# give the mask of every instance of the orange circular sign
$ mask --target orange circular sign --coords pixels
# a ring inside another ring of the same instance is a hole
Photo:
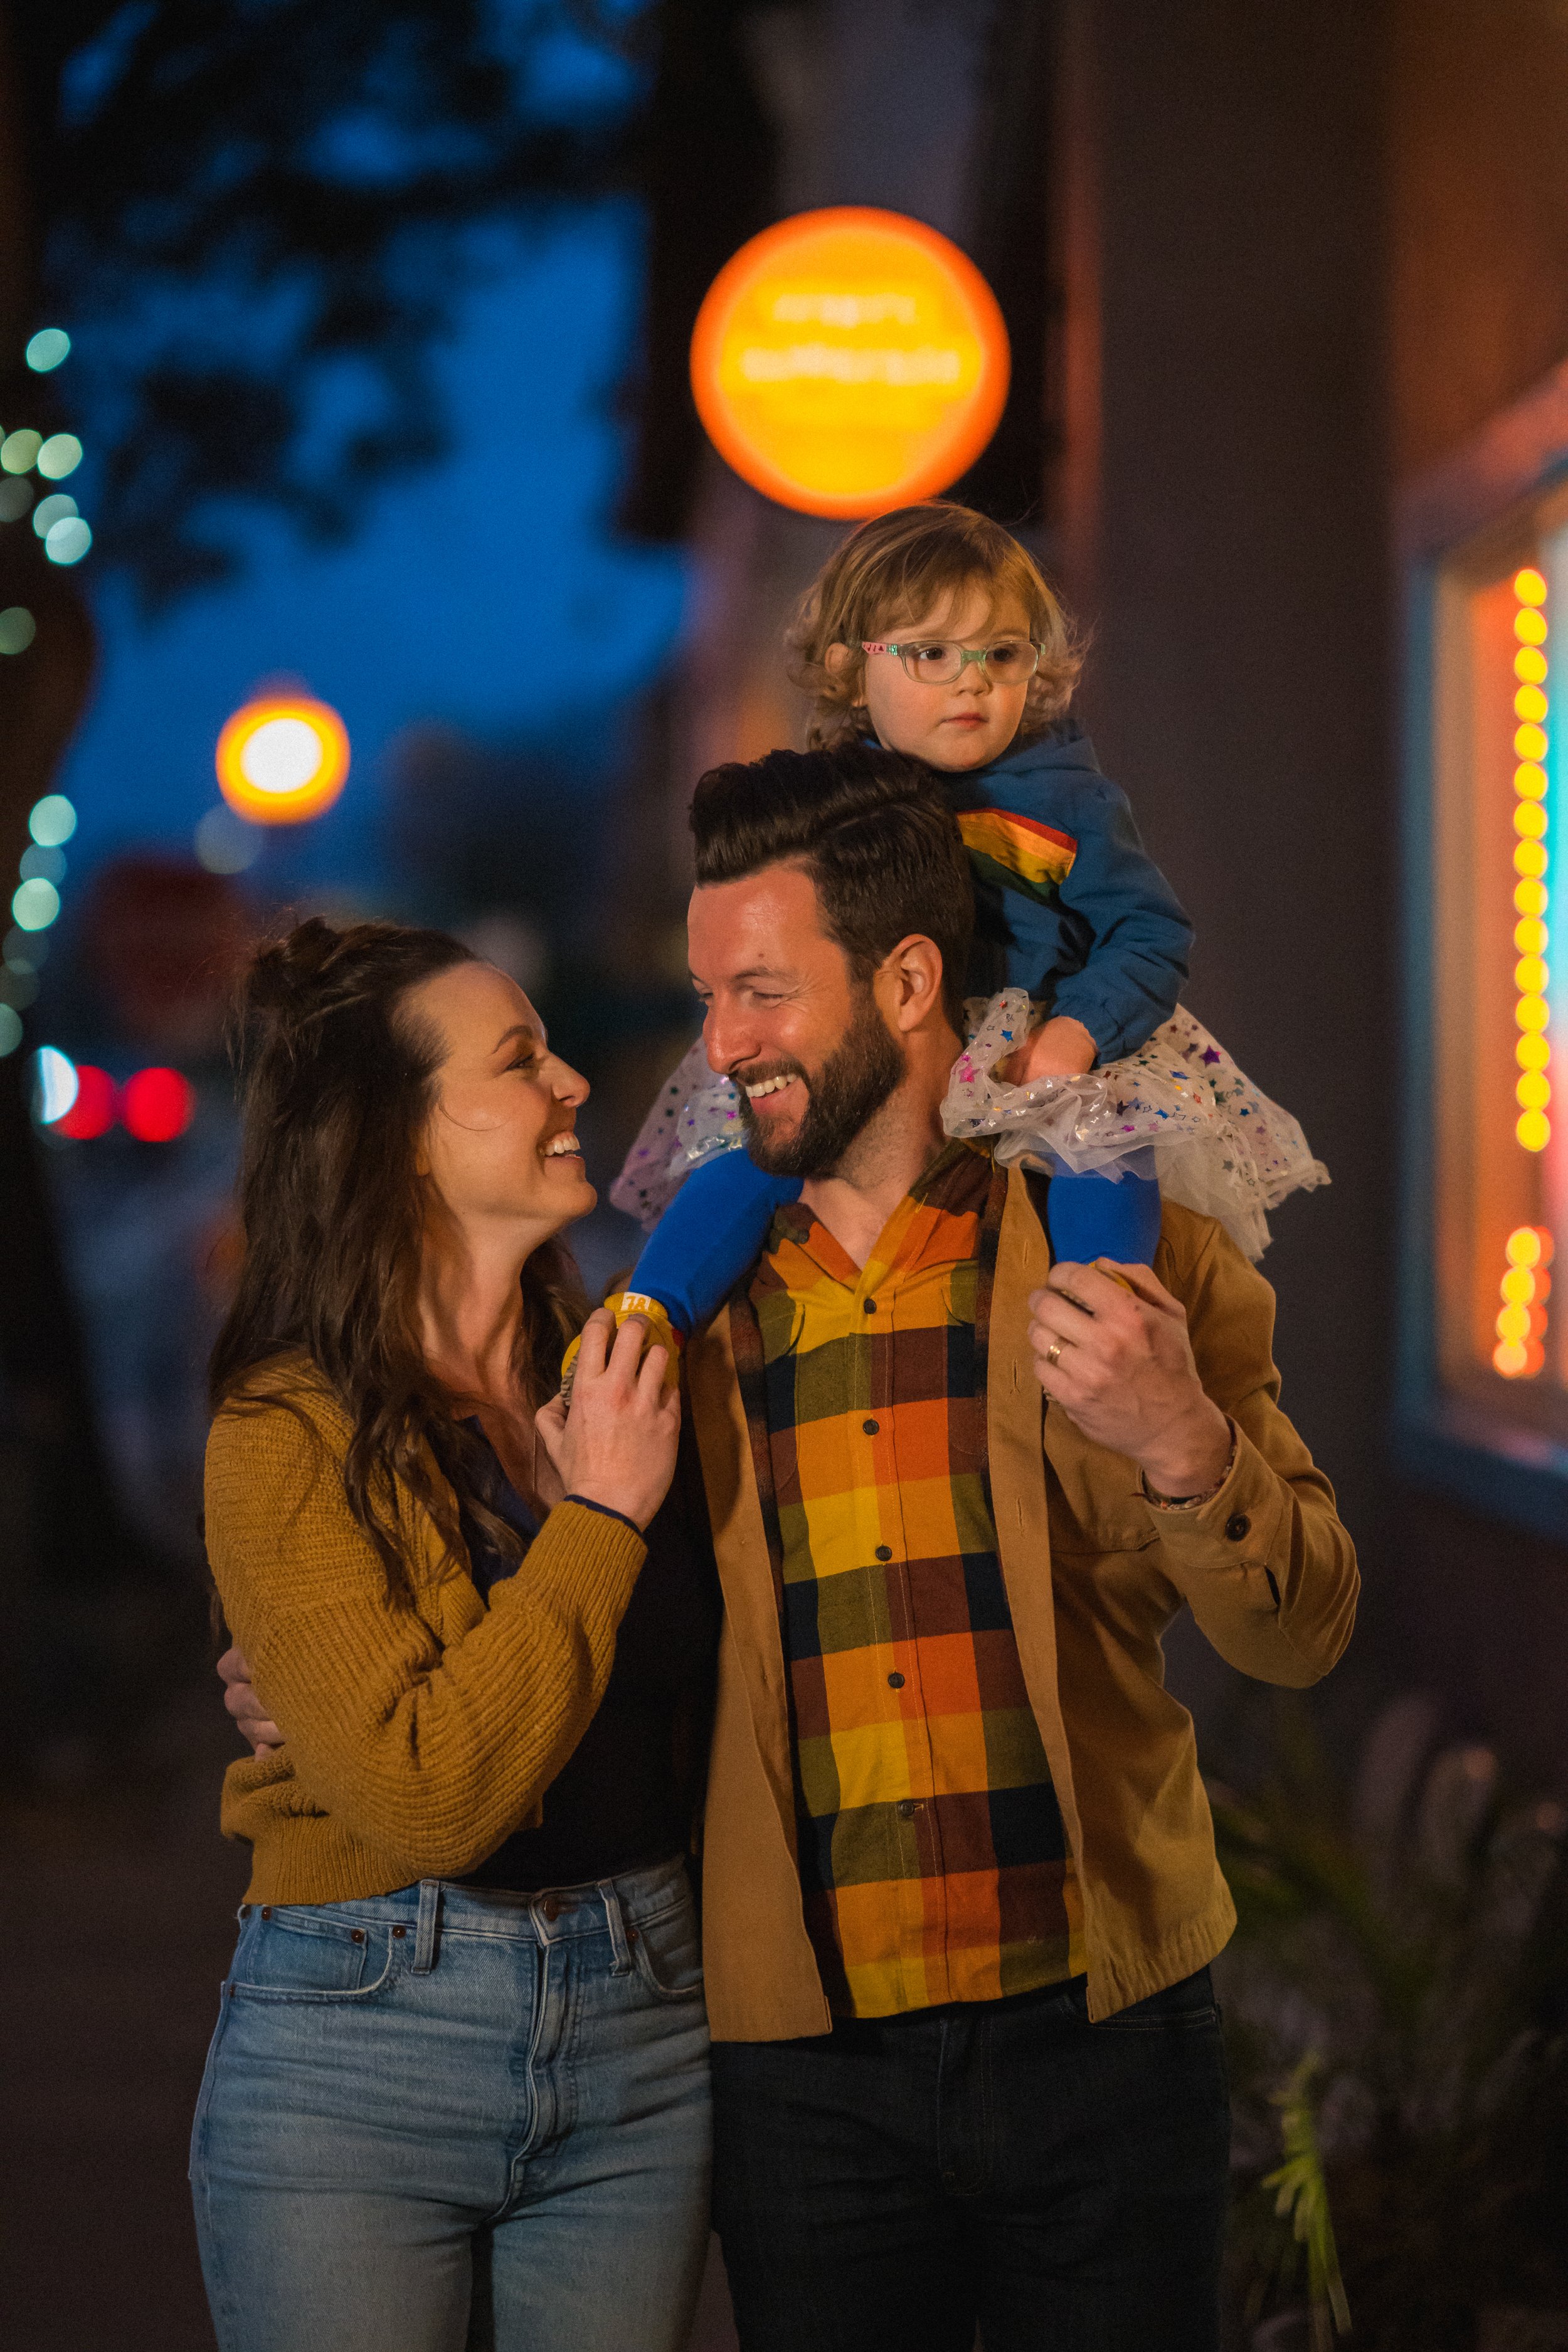
[[[347,732],[337,712],[323,703],[299,695],[258,698],[235,712],[222,729],[216,749],[216,773],[224,798],[237,814],[254,824],[300,823],[319,815],[337,800],[348,774],[350,752]]]
[[[1009,345],[1000,310],[981,272],[950,240],[915,219],[882,210],[845,206],[797,215],[749,240],[721,271],[701,305],[691,345],[691,380],[699,415],[717,450],[742,478],[787,508],[832,518],[859,519],[936,494],[954,481],[986,446],[1001,417],[1009,381]]]

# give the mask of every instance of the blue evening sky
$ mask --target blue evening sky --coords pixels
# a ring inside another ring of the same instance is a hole
[[[195,823],[216,802],[213,753],[222,722],[259,684],[284,673],[339,709],[350,732],[353,766],[342,802],[315,824],[287,831],[291,879],[341,884],[373,880],[377,791],[388,745],[407,726],[436,721],[495,743],[557,739],[580,726],[602,741],[606,711],[654,676],[674,649],[686,583],[680,552],[617,541],[610,524],[625,448],[612,409],[639,300],[640,230],[632,208],[608,203],[514,235],[467,300],[441,362],[453,434],[448,457],[375,494],[350,543],[323,550],[263,517],[245,526],[246,568],[233,582],[184,600],[154,622],[139,617],[123,582],[82,567],[101,635],[101,669],[93,700],[60,780],[80,815],[72,865],[132,844],[188,848]]]

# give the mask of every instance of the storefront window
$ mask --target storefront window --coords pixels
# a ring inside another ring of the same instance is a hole
[[[1417,886],[1428,895],[1415,1025],[1426,1029],[1426,1051],[1416,1057],[1428,1101],[1416,1108],[1414,1226],[1425,1244],[1409,1308],[1426,1337],[1424,1417],[1429,1437],[1492,1457],[1494,1501],[1508,1507],[1508,1472],[1531,1474],[1532,1517],[1541,1517],[1547,1477],[1568,1515],[1568,866],[1560,719],[1568,713],[1568,488],[1559,481],[1443,550],[1426,572],[1419,680],[1429,702],[1417,731],[1427,772],[1421,798],[1427,839]]]

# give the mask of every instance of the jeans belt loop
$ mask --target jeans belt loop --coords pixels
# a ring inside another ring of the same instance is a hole
[[[598,1892],[604,1903],[613,1954],[612,1974],[619,1977],[630,1973],[634,1966],[618,1889],[613,1880],[598,1882]]]
[[[432,1973],[435,1966],[437,1927],[441,1906],[442,1892],[440,1881],[426,1878],[419,1883],[415,1951],[410,1973],[423,1975]]]

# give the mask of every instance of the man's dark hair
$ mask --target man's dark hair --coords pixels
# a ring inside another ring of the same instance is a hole
[[[858,742],[804,753],[779,749],[751,763],[728,762],[705,773],[697,783],[690,812],[699,886],[744,879],[773,863],[799,863],[814,879],[826,931],[846,950],[856,976],[865,982],[900,940],[912,933],[929,936],[942,953],[944,1007],[961,1034],[964,978],[973,923],[973,891],[963,843],[937,782],[920,762],[900,753]]]

